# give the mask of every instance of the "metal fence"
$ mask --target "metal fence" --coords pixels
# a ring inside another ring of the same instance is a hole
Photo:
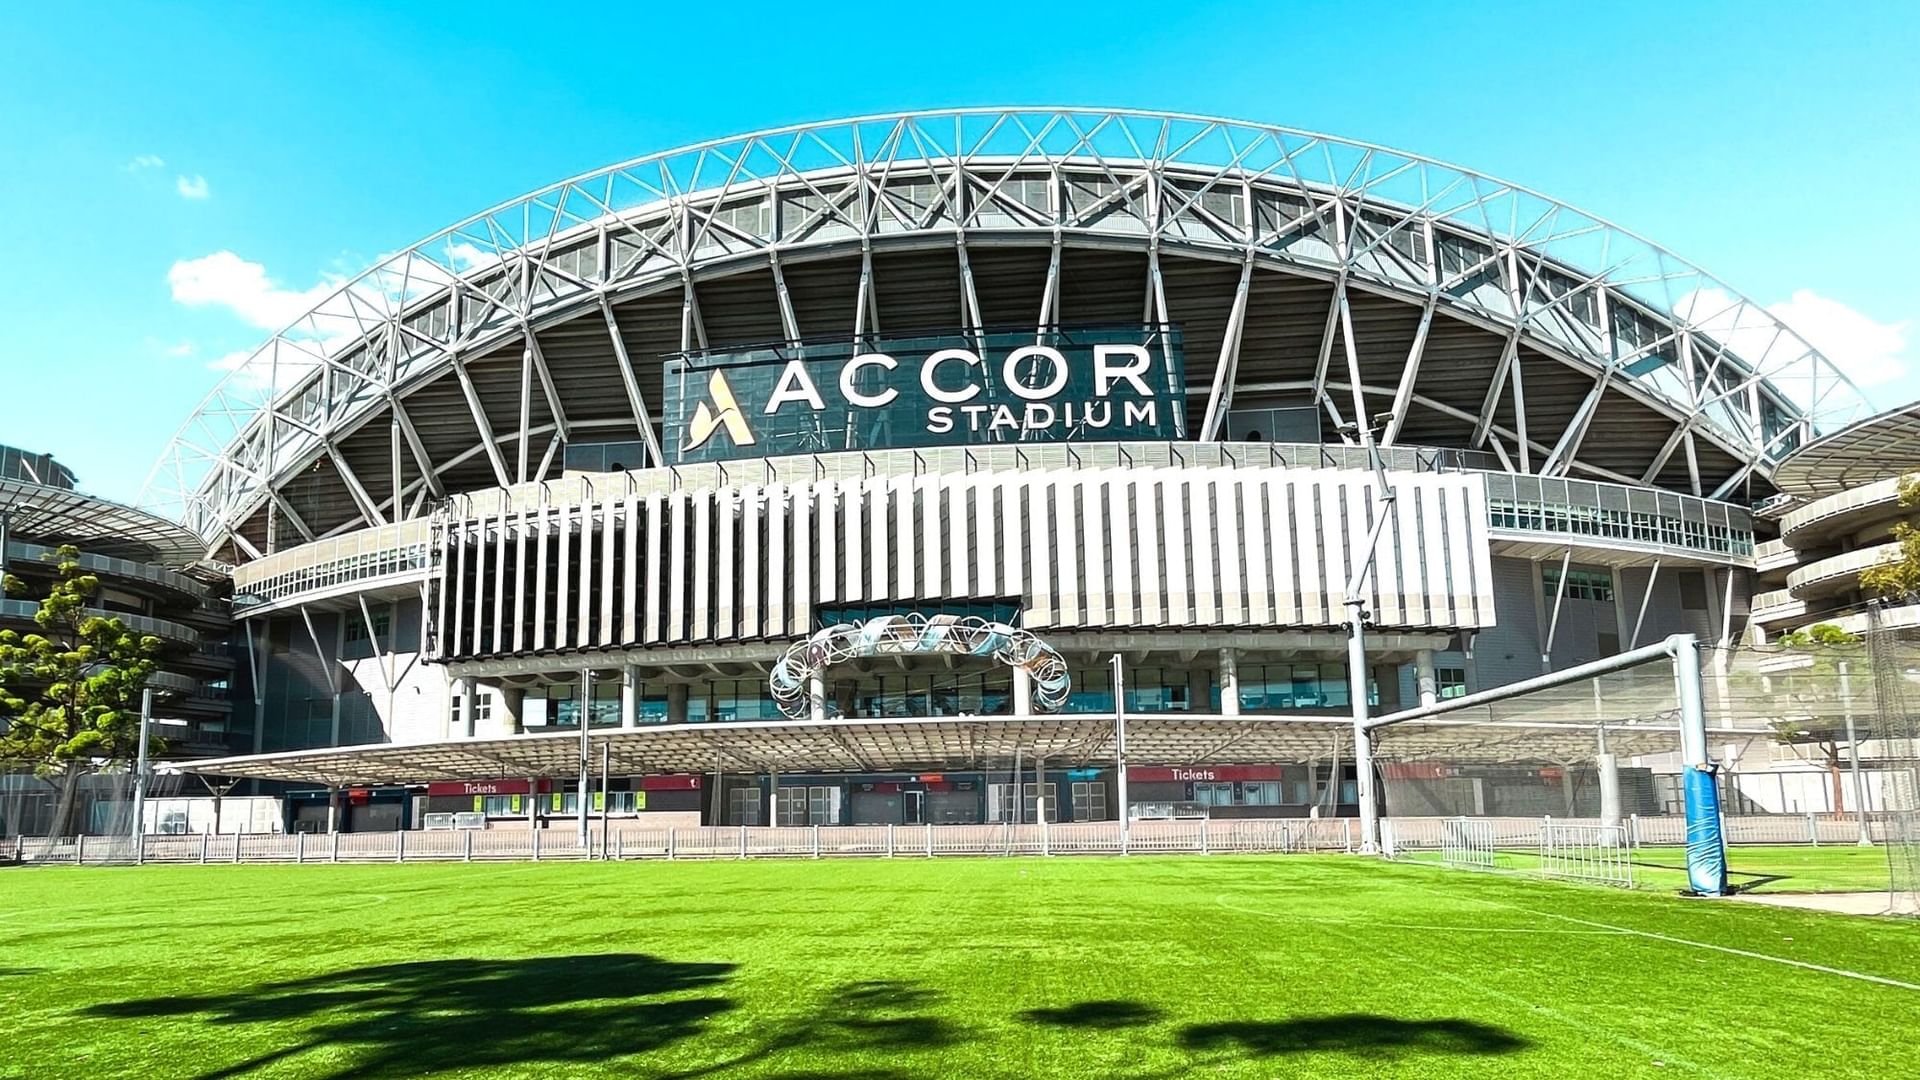
[[[1352,851],[1357,838],[1352,819],[1199,820],[1134,822],[1124,837],[1118,823],[828,826],[757,827],[753,826],[646,827],[626,824],[594,829],[585,845],[572,829],[428,831],[345,833],[148,835],[142,838],[85,836],[74,839],[15,837],[0,855],[29,863],[103,865],[154,864],[313,863],[678,859],[831,858],[853,857],[922,858],[961,856],[1280,853]]]
[[[1859,823],[1852,814],[1785,814],[1723,817],[1723,834],[1728,845],[1857,845],[1860,835]],[[1534,850],[1539,847],[1543,830],[1552,824],[1600,826],[1599,818],[1511,817],[1479,817],[1464,819],[1481,824],[1491,835],[1491,846],[1496,850]],[[1450,824],[1463,819],[1435,817],[1399,817],[1382,820],[1383,840],[1390,854],[1402,851],[1445,851]],[[1620,822],[1629,846],[1685,846],[1687,833],[1685,817],[1678,815],[1630,816]],[[1868,834],[1874,844],[1884,844],[1889,828],[1885,815],[1869,815]]]
[[[1626,888],[1633,888],[1633,857],[1625,826],[1549,823],[1541,828],[1539,872],[1544,876]]]

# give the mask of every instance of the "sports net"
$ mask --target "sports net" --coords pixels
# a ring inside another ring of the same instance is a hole
[[[1890,882],[1890,909],[1895,913],[1920,917],[1920,627],[1897,625],[1877,605],[1869,610],[1865,649],[1871,667],[1872,719],[1870,736],[1863,750],[1875,756],[1881,775],[1882,819]]]
[[[1637,837],[1683,844],[1686,833],[1679,783],[1679,704],[1671,658],[1658,656],[1632,667],[1590,676],[1429,718],[1393,724],[1374,730],[1375,760],[1383,798],[1383,842],[1395,858],[1437,862],[1455,868],[1523,873],[1632,887],[1631,851]]]
[[[1688,838],[1675,664],[1657,656],[1647,662],[1444,714],[1374,729],[1375,759],[1383,805],[1383,839],[1394,856],[1470,869],[1534,873],[1609,884],[1662,886],[1673,876],[1642,871],[1678,862]],[[1700,663],[1707,750],[1716,768],[1723,836],[1728,845],[1876,845],[1885,849],[1891,910],[1914,914],[1920,889],[1920,628],[1891,625],[1876,612],[1861,632],[1820,634],[1773,646],[1702,649]]]

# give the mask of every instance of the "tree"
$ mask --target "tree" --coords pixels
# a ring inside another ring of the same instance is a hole
[[[0,761],[31,767],[39,777],[59,780],[59,794],[51,829],[52,835],[71,835],[75,830],[80,777],[91,764],[129,761],[137,752],[140,725],[139,702],[143,687],[155,670],[160,640],[130,632],[121,620],[88,611],[88,603],[100,589],[97,577],[82,570],[77,549],[64,545],[46,557],[55,564],[56,579],[34,615],[38,632],[0,631]],[[27,586],[9,574],[0,583],[7,595],[26,595]]]
[[[1879,596],[1895,599],[1908,599],[1920,597],[1920,529],[1911,522],[1901,521],[1892,527],[1892,538],[1900,546],[1891,557],[1861,572],[1860,581],[1862,589]],[[1920,507],[1920,472],[1903,476],[1897,486],[1900,508]]]
[[[1814,745],[1820,753],[1830,781],[1833,808],[1846,806],[1843,776],[1843,752],[1846,736],[1845,708],[1851,707],[1842,701],[1840,715],[1834,715],[1835,691],[1843,663],[1860,656],[1859,637],[1832,624],[1819,623],[1783,635],[1779,642],[1784,648],[1807,655],[1806,665],[1769,677],[1773,699],[1791,707],[1791,716],[1770,723],[1776,741],[1788,745]]]

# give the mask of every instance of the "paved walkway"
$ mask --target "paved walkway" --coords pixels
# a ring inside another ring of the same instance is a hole
[[[1884,915],[1892,913],[1913,914],[1920,911],[1920,897],[1908,893],[1896,910],[1889,903],[1890,895],[1885,891],[1843,893],[1735,893],[1735,898],[1742,901],[1780,907],[1789,907],[1857,915]]]

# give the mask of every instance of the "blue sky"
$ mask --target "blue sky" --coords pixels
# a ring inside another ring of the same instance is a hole
[[[1920,177],[1920,4],[1806,5],[1735,2],[1593,5],[1275,3],[897,6],[868,21],[851,5],[626,5],[616,11],[421,1],[396,14],[361,5],[15,5],[0,13],[0,204],[13,208],[0,235],[0,441],[57,454],[96,492],[130,501],[172,433],[219,377],[210,364],[255,345],[296,311],[302,294],[476,211],[562,177],[645,152],[783,123],[897,109],[978,104],[1116,105],[1208,113],[1306,128],[1423,153],[1530,186],[1651,237],[1770,307],[1863,378],[1882,407],[1920,397],[1920,279],[1909,262],[1920,246],[1915,177]]]

